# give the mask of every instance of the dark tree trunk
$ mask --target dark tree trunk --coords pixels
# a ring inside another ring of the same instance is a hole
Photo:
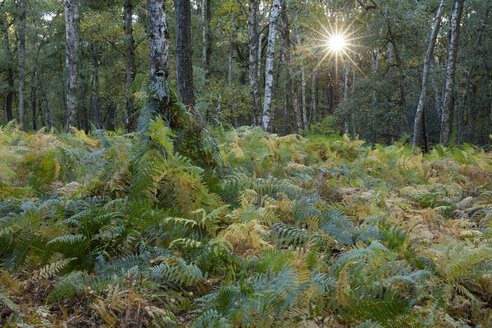
[[[261,112],[261,98],[259,89],[258,78],[258,31],[257,16],[259,8],[259,0],[249,0],[248,26],[249,48],[249,81],[251,89],[253,101],[254,121],[255,125],[261,125],[261,121],[262,117]]]
[[[21,130],[25,130],[24,119],[24,95],[25,73],[25,51],[26,29],[26,4],[27,0],[22,0],[21,5],[21,11],[19,27],[19,118],[20,122]]]
[[[2,27],[2,31],[4,36],[4,50],[7,56],[6,64],[7,80],[7,90],[5,110],[6,112],[7,122],[13,120],[12,107],[14,92],[14,82],[13,59],[13,54],[11,50],[10,39],[8,31],[9,25],[5,17],[4,12],[1,12],[0,23]]]
[[[192,58],[191,33],[191,15],[190,0],[175,0],[176,16],[176,65],[177,83],[178,91],[184,104],[190,106],[194,106],[195,102],[194,95]]]
[[[135,45],[134,45],[132,17],[133,11],[133,0],[125,0],[124,9],[124,21],[125,43],[126,72],[126,121],[125,123],[127,131],[134,131],[136,128],[136,112],[134,104],[134,99],[131,93],[131,85],[135,78],[136,73],[135,56]]]
[[[100,128],[101,120],[100,120],[99,97],[99,91],[98,68],[98,59],[97,48],[93,45],[92,49],[93,61],[93,77],[92,81],[93,89],[93,104],[94,124],[97,129]]]
[[[37,74],[36,70],[35,72],[34,70],[34,76],[32,80],[31,81],[31,95],[30,93],[31,101],[31,109],[32,127],[35,132],[37,130],[36,113],[36,105],[37,107],[36,98],[36,90],[35,77]]]

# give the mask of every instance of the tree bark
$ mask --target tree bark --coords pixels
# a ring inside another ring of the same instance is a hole
[[[178,91],[184,104],[190,106],[194,106],[195,102],[193,80],[192,50],[191,41],[191,13],[190,0],[175,0],[176,16],[176,65],[177,83]]]
[[[24,95],[25,73],[25,51],[26,29],[26,6],[27,0],[22,0],[21,5],[21,13],[19,19],[19,81],[19,118],[20,122],[21,130],[25,130],[24,119]]]
[[[443,110],[441,124],[440,144],[446,144],[449,142],[451,127],[451,116],[454,105],[454,88],[455,82],[456,60],[457,55],[460,25],[464,0],[455,0],[453,12],[451,20],[451,37],[449,46],[445,88],[445,94],[443,104]]]
[[[316,67],[313,72],[312,74],[311,89],[312,95],[311,102],[311,106],[310,123],[314,123],[317,119],[317,114],[318,96],[317,98],[318,92],[318,86],[317,79],[318,71],[318,67]]]
[[[93,89],[93,101],[94,125],[98,130],[101,126],[100,114],[99,101],[99,89],[98,68],[99,66],[97,50],[96,46],[93,45],[92,49],[93,61],[93,77],[92,81]]]
[[[137,119],[136,114],[136,110],[134,104],[134,98],[131,93],[131,87],[136,75],[135,52],[135,45],[133,35],[133,0],[125,0],[124,7],[124,25],[125,41],[126,79],[125,83],[126,91],[126,105],[125,103],[126,115],[125,124],[127,131],[134,131],[136,128],[136,123]]]
[[[65,8],[66,45],[66,64],[67,86],[67,105],[66,128],[67,134],[70,130],[70,127],[75,125],[76,116],[78,108],[77,92],[78,76],[79,50],[80,39],[79,36],[79,5],[78,0],[64,0]]]
[[[7,59],[5,65],[6,65],[7,79],[7,92],[5,109],[7,121],[13,120],[12,106],[14,94],[14,77],[13,64],[14,56],[11,50],[9,31],[10,24],[7,21],[5,13],[2,10],[0,19],[0,23],[2,27],[2,31],[4,36],[4,50],[6,51]],[[2,5],[5,3],[3,1]]]
[[[159,89],[161,87],[162,77],[166,82],[168,78],[168,61],[169,39],[169,33],[166,16],[165,5],[165,0],[147,0],[148,8],[149,23],[150,37],[150,44],[151,48],[150,57],[150,65],[151,71],[150,76],[152,91]]]
[[[31,80],[31,92],[30,97],[31,95],[31,111],[32,117],[31,115],[32,123],[32,127],[35,132],[37,130],[36,113],[36,109],[37,105],[36,100],[36,84],[35,82],[37,74],[37,70],[35,69],[33,73],[33,77]]]
[[[474,61],[469,69],[467,73],[465,85],[465,92],[463,97],[460,101],[460,104],[458,112],[458,131],[457,142],[461,144],[464,138],[465,118],[465,108],[467,101],[469,97],[469,93],[471,78],[472,73],[476,65]],[[475,43],[475,50],[479,47],[482,39],[482,35],[485,28],[488,17],[490,11],[490,7],[488,7],[483,20],[479,27],[477,39]]]
[[[377,132],[376,127],[376,116],[377,96],[377,92],[375,88],[373,88],[372,93],[372,97],[371,116],[372,114],[371,123],[371,139],[372,145],[376,143]],[[380,49],[378,48],[376,52],[376,54],[372,53],[371,52],[373,78],[375,79],[377,72],[379,64],[380,53]]]
[[[304,63],[301,63],[301,92],[302,116],[303,126],[305,129],[308,125],[307,115],[306,100],[306,79],[304,67]],[[302,45],[299,30],[296,31],[297,42],[299,47],[303,46]]]
[[[297,91],[295,85],[295,79],[293,78],[292,65],[292,59],[291,52],[292,46],[290,38],[290,31],[288,18],[287,13],[288,8],[285,0],[282,0],[281,7],[281,19],[283,27],[282,30],[282,38],[285,51],[285,58],[287,65],[286,69],[288,86],[286,92],[288,92],[291,98],[292,105],[295,117],[295,133],[301,133],[303,127],[302,120],[302,116],[300,112],[299,107],[297,96]]]
[[[207,32],[206,11],[206,6],[207,0],[202,0],[201,3],[201,11],[202,43],[202,57],[201,59],[202,69],[205,70],[207,69]]]
[[[259,6],[259,0],[249,0],[248,26],[249,48],[249,81],[251,89],[253,101],[254,119],[254,125],[262,125],[261,106],[261,97],[259,92],[258,77],[258,30],[257,17]]]
[[[413,137],[412,142],[413,146],[418,146],[420,127],[422,119],[423,112],[425,109],[425,105],[430,68],[431,61],[433,54],[435,44],[440,27],[442,14],[446,0],[441,0],[434,22],[433,28],[430,37],[429,42],[424,59],[424,64],[421,91],[417,108],[415,118],[413,133]]]
[[[348,94],[349,86],[348,88],[349,76],[349,64],[347,63],[345,67],[344,82],[344,91],[343,98],[344,104],[346,104],[348,100]],[[348,115],[344,115],[345,119],[344,124],[344,133],[347,135],[349,135],[349,117]]]
[[[271,127],[271,119],[272,115],[271,110],[274,67],[275,53],[276,33],[277,25],[280,9],[280,0],[274,0],[271,13],[270,14],[268,39],[266,56],[265,73],[265,91],[263,111],[263,126],[265,130],[269,130]]]

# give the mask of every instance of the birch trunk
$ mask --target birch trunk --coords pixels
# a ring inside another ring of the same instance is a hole
[[[133,5],[132,0],[125,0],[124,9],[124,22],[125,44],[126,72],[126,79],[125,83],[126,91],[126,103],[125,107],[126,111],[126,116],[125,123],[127,131],[134,131],[136,128],[136,111],[134,105],[134,99],[131,93],[131,85],[135,78],[136,73],[135,56],[135,48],[133,34],[133,23],[132,19],[133,11]]]
[[[150,77],[152,90],[156,90],[161,87],[160,82],[167,81],[168,75],[168,60],[169,38],[169,34],[166,16],[165,5],[165,0],[147,0],[149,20],[150,40]]]
[[[259,0],[249,0],[248,26],[249,48],[249,79],[252,95],[253,100],[254,120],[254,125],[262,125],[261,104],[261,99],[259,91],[258,80],[258,30],[257,17],[259,6]]]
[[[307,118],[306,97],[306,80],[304,67],[304,63],[301,63],[301,95],[302,113],[303,125],[305,129],[308,125]],[[297,29],[296,33],[297,41],[298,46],[301,47],[302,46],[299,32]]]
[[[25,130],[24,119],[24,95],[25,73],[25,51],[26,29],[26,4],[27,0],[22,0],[21,5],[21,11],[19,27],[19,118],[20,122],[21,130]]]
[[[451,116],[454,105],[454,89],[455,81],[456,59],[457,55],[460,25],[464,0],[455,0],[453,12],[451,20],[451,37],[449,46],[445,88],[445,94],[443,102],[443,110],[441,124],[440,144],[447,144],[449,140],[451,128]]]
[[[277,25],[280,9],[280,0],[274,0],[270,16],[269,23],[269,28],[267,48],[266,56],[265,75],[265,91],[263,111],[263,126],[265,130],[269,130],[271,127],[271,116],[272,93],[273,83],[274,65],[275,53],[276,33]]]
[[[79,54],[79,46],[80,42],[79,35],[79,5],[78,0],[65,0],[65,14],[66,36],[66,59],[67,105],[66,128],[67,134],[70,130],[70,127],[76,125],[76,116],[78,108],[77,95],[78,72]]]
[[[207,32],[206,11],[206,4],[207,0],[202,0],[201,3],[201,12],[202,42],[202,55],[201,59],[202,67],[203,70],[206,70],[207,60]]]
[[[175,0],[176,16],[176,65],[177,83],[178,91],[184,104],[190,106],[194,106],[195,102],[194,92],[193,77],[192,51],[191,42],[191,13],[190,0]]]
[[[441,0],[434,22],[432,31],[429,40],[429,42],[424,59],[423,75],[422,80],[422,86],[415,117],[412,143],[414,147],[418,145],[421,122],[422,122],[423,111],[425,110],[425,104],[430,70],[430,66],[437,37],[441,22],[442,15],[446,1],[447,0]]]

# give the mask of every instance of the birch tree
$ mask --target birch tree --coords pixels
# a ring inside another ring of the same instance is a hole
[[[454,90],[455,82],[456,60],[458,47],[460,24],[464,0],[455,0],[453,12],[451,20],[451,35],[450,39],[446,72],[445,93],[443,104],[441,124],[440,144],[447,144],[449,141],[451,126],[451,116],[454,106]]]
[[[248,25],[249,49],[249,81],[251,89],[253,101],[254,122],[257,126],[262,124],[261,120],[262,118],[260,111],[261,105],[261,98],[259,90],[258,79],[258,29],[257,18],[259,7],[259,0],[249,0]]]
[[[427,92],[427,87],[429,78],[430,68],[432,58],[436,41],[441,24],[441,20],[446,0],[441,0],[435,17],[433,26],[426,52],[425,54],[421,90],[417,108],[415,118],[412,143],[415,147],[418,145],[420,129],[422,120],[423,112],[425,109],[425,104]]]
[[[268,39],[266,56],[265,73],[265,91],[263,111],[263,126],[266,131],[270,128],[271,114],[272,94],[273,82],[274,66],[275,52],[276,32],[280,10],[280,0],[274,0],[271,12],[270,14]]]
[[[79,5],[78,0],[65,0],[64,2],[66,37],[66,60],[65,62],[67,90],[67,101],[66,130],[67,134],[70,130],[70,127],[75,125],[78,106],[77,94],[79,54],[80,41],[79,30]]]

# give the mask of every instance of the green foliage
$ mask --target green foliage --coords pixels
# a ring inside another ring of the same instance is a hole
[[[19,167],[16,180],[6,180],[0,188],[0,307],[9,313],[0,322],[34,324],[40,320],[52,324],[59,323],[51,311],[65,309],[81,299],[93,310],[90,320],[102,325],[115,325],[134,318],[138,324],[156,327],[178,326],[185,320],[194,327],[264,327],[295,326],[304,321],[313,321],[323,325],[327,319],[355,327],[398,327],[441,326],[443,321],[484,324],[486,305],[490,297],[490,227],[489,184],[477,184],[490,170],[491,162],[487,155],[470,148],[458,152],[441,148],[423,156],[400,143],[387,147],[377,145],[373,149],[345,138],[315,136],[305,139],[296,136],[278,137],[253,128],[207,130],[200,144],[209,159],[203,161],[179,154],[180,130],[170,130],[162,118],[149,121],[145,135],[119,135],[99,131],[89,136],[77,130],[70,136],[43,132],[35,135],[23,134],[24,148],[9,148],[8,167]],[[60,165],[56,180],[52,181],[54,166],[23,165],[25,158],[39,158],[48,150]],[[10,145],[20,142],[13,126],[2,129],[3,143]],[[26,295],[33,301],[28,305],[23,299]]]

